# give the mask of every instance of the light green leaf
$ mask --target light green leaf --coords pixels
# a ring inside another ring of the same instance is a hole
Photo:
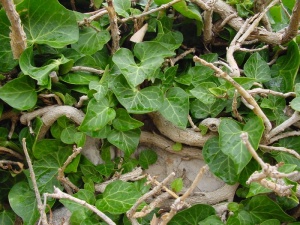
[[[198,223],[198,225],[224,225],[224,224],[221,220],[219,216],[215,215],[212,215],[210,216]]]
[[[34,48],[30,47],[26,49],[25,49],[20,58],[20,67],[24,74],[28,75],[34,79],[37,80],[39,85],[47,85],[50,81],[50,79],[49,74],[53,71],[57,71],[59,70],[59,66],[64,64],[68,64],[73,61],[72,60],[65,58],[62,54],[61,57],[62,58],[50,60],[47,65],[42,66],[37,68],[34,64],[33,59],[33,49]]]
[[[126,108],[129,113],[141,114],[150,112],[158,110],[161,106],[162,105],[163,97],[161,90],[158,87],[154,86],[147,87],[141,90],[134,90],[130,88],[123,76],[119,76],[114,80],[114,84],[112,88],[114,93],[121,104]]]
[[[57,48],[61,48],[69,44],[75,43],[78,39],[78,28],[76,19],[75,14],[71,11],[65,9],[58,1],[54,0],[50,0],[46,1],[42,0],[37,0],[33,1],[29,0],[23,0],[16,8],[20,15],[23,26],[27,36],[27,41],[29,45],[38,44],[46,44],[52,47]]]
[[[228,184],[234,184],[237,182],[238,178],[238,174],[235,168],[234,163],[230,157],[222,152],[219,146],[219,142],[218,137],[213,137],[208,140],[205,144],[203,148],[203,156],[205,161],[208,165],[210,169],[210,171],[214,173],[214,174]]]
[[[173,87],[167,91],[166,96],[164,103],[160,109],[159,110],[159,111],[164,117],[165,118],[180,128],[186,128],[188,118],[189,108],[189,97],[187,93],[185,91],[178,87]]]
[[[239,210],[241,211],[236,212],[232,215],[230,215],[226,223],[226,225],[243,225],[256,224],[254,219],[252,217],[250,213],[244,210]]]
[[[93,94],[94,98],[98,101],[99,101],[103,98],[105,97],[108,92],[108,85],[106,84],[102,84],[98,82],[100,81],[91,81],[89,84],[89,89],[92,90],[96,90],[96,93]]]
[[[260,225],[280,225],[281,224],[279,220],[275,219],[271,219],[267,220],[261,223]]]
[[[101,31],[97,31],[94,29],[90,27],[85,27],[80,29],[78,42],[72,45],[72,48],[82,53],[82,54],[91,55],[102,49],[105,44],[110,40],[110,35],[108,31],[106,30]]]
[[[290,105],[292,108],[293,109],[296,111],[300,111],[300,97],[297,97],[293,99],[290,103]]]
[[[113,2],[115,10],[116,11],[118,15],[120,15],[124,17],[128,17],[129,15],[127,11],[131,8],[131,0],[116,0]]]
[[[113,121],[113,127],[118,130],[121,131],[126,131],[138,128],[144,125],[143,124],[141,121],[132,118],[125,109],[119,108],[116,112],[116,117]]]
[[[65,128],[62,130],[60,138],[63,143],[68,144],[74,144],[75,142],[75,135],[77,132],[77,130],[74,124],[73,126],[69,126]]]
[[[139,130],[141,129],[134,129],[136,130],[122,131],[112,130],[109,134],[107,138],[109,142],[117,147],[121,150],[124,151],[126,156],[130,156],[136,149],[138,145],[141,131]]]
[[[163,62],[165,57],[173,56],[174,52],[169,50],[158,42],[142,42],[136,44],[134,48],[134,54],[141,62],[137,64],[134,59],[132,52],[128,49],[122,48],[117,51],[114,55],[112,59],[117,66],[120,70],[128,82],[129,85],[133,88],[140,84],[147,78],[153,77],[156,72],[159,68]]]
[[[96,170],[102,175],[106,177],[110,177],[114,171],[115,167],[115,164],[112,162],[106,162],[108,163],[98,165],[96,166]]]
[[[183,186],[183,182],[182,178],[177,178],[172,181],[170,186],[171,186],[172,191],[174,191],[176,193],[180,192],[182,190]]]
[[[219,138],[220,147],[222,152],[227,155],[233,160],[238,174],[242,171],[242,170],[249,162],[251,158],[251,155],[241,140],[240,135],[244,132],[248,132],[249,140],[255,150],[258,148],[258,145],[263,133],[264,127],[263,123],[261,119],[255,116],[250,119],[245,126],[231,119],[222,119],[219,128],[220,140]]]
[[[177,213],[171,220],[168,224],[169,225],[183,225],[181,224],[190,225],[198,225],[199,222],[210,216],[215,214],[215,210],[212,206],[201,204],[197,204],[187,209],[185,209]]]
[[[155,151],[148,149],[141,151],[140,155],[139,156],[139,163],[143,169],[148,169],[150,164],[151,165],[154,164],[157,160],[158,157]]]
[[[176,142],[176,143],[172,145],[172,150],[177,151],[181,151],[182,149],[182,143]]]
[[[37,95],[35,89],[35,84],[33,80],[28,76],[21,76],[23,77],[13,79],[12,81],[7,82],[4,86],[0,87],[0,98],[12,107],[19,110],[26,110],[30,109],[34,107],[37,101]]]
[[[274,192],[272,190],[264,187],[258,183],[254,182],[253,181],[250,185],[249,191],[246,197],[248,198],[256,195],[262,194]]]
[[[79,130],[84,131],[95,131],[100,130],[107,124],[115,118],[116,113],[113,109],[109,107],[109,103],[107,99],[103,98],[99,103],[95,99],[91,99],[89,103],[87,108],[87,112],[82,123],[79,128]]]
[[[24,225],[29,225],[34,224],[36,223],[40,215],[37,207],[37,203],[34,191],[32,190],[26,182],[20,182],[16,184],[11,188],[11,189],[8,196],[10,205],[14,212],[23,219],[24,223]]]
[[[247,77],[254,78],[259,82],[265,82],[270,80],[271,76],[271,72],[269,67],[267,63],[263,59],[260,55],[260,54],[256,52],[257,53],[252,54],[247,61],[244,66],[244,72]]]
[[[120,214],[124,213],[131,208],[136,201],[141,195],[134,187],[133,183],[124,182],[120,180],[118,180],[109,184],[106,188],[103,194],[103,198],[98,200],[97,199],[96,206],[100,211],[106,212],[110,212],[112,214]]]

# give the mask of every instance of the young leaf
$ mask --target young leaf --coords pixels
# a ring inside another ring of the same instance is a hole
[[[98,103],[95,99],[91,99],[89,103],[87,108],[87,112],[82,123],[79,128],[82,131],[97,131],[102,129],[106,124],[114,119],[116,114],[114,110],[115,109],[113,109],[109,107],[109,103],[107,99],[103,99],[99,102]]]
[[[136,201],[141,195],[134,187],[134,185],[135,184],[126,182],[119,180],[113,182],[108,185],[107,186],[103,194],[103,198],[96,201],[96,206],[100,211],[105,212],[109,212],[113,214],[120,214],[124,213],[131,208]]]
[[[213,215],[210,216],[198,223],[198,225],[224,225],[224,224],[221,220],[219,216]]]
[[[189,97],[187,93],[185,91],[178,87],[174,87],[170,89],[169,89],[166,94],[166,98],[163,105],[162,106],[159,110],[159,111],[164,117],[175,125],[182,129],[186,128],[188,118],[189,108]]]
[[[225,154],[229,156],[234,162],[236,171],[237,171],[238,175],[242,170],[249,162],[251,158],[251,155],[241,140],[240,135],[244,132],[248,132],[249,140],[255,150],[256,148],[257,150],[260,139],[261,139],[264,128],[263,122],[262,122],[261,118],[256,117],[252,117],[244,126],[241,124],[231,119],[222,119],[219,128],[220,139],[219,139],[221,151]]]
[[[61,80],[65,82],[70,84],[81,85],[87,85],[94,81],[97,82],[99,82],[100,79],[99,76],[84,72],[77,71],[75,72],[70,72],[67,74],[60,77]]]
[[[171,189],[175,192],[177,193],[181,191],[183,187],[183,182],[182,178],[177,178],[171,182]]]
[[[37,101],[37,95],[35,89],[35,84],[33,80],[28,76],[21,76],[23,77],[13,79],[12,81],[7,82],[4,86],[0,87],[0,98],[12,107],[19,110],[26,110],[30,109],[34,107]]]
[[[121,131],[126,131],[138,128],[144,125],[143,124],[143,123],[137,120],[132,118],[125,109],[124,109],[121,108],[116,110],[116,117],[113,121],[113,127],[118,130]]]
[[[259,82],[265,82],[270,80],[271,78],[271,73],[270,69],[268,65],[263,59],[260,55],[260,54],[256,52],[257,53],[252,54],[247,61],[244,66],[244,72],[247,77],[254,78]]]
[[[129,0],[116,0],[114,1],[114,5],[115,11],[116,11],[118,15],[120,15],[124,17],[128,17],[129,15],[127,11],[131,8],[131,1]]]
[[[150,164],[151,165],[154,164],[157,160],[158,156],[157,156],[156,152],[153,151],[149,149],[148,150],[144,150],[140,153],[139,158],[139,163],[143,169],[148,169]]]
[[[176,142],[176,143],[172,145],[172,150],[177,151],[181,151],[182,149],[182,143]]]

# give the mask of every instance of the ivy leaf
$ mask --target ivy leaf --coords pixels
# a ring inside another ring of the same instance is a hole
[[[171,186],[172,191],[176,192],[177,193],[178,193],[182,190],[183,186],[183,182],[182,178],[176,178],[176,179],[172,181],[170,186]]]
[[[37,0],[33,1],[29,0],[25,0],[18,4],[16,8],[20,16],[24,30],[27,36],[27,41],[30,45],[37,44],[46,44],[52,47],[57,48],[61,48],[69,44],[75,43],[78,39],[78,28],[76,18],[74,13],[64,8],[58,1],[54,0],[42,1],[44,0]]]
[[[19,110],[26,110],[30,109],[34,107],[37,101],[37,95],[35,89],[35,82],[28,76],[21,76],[23,77],[16,78],[11,81],[7,82],[4,86],[0,87],[0,98],[12,107]]]
[[[215,215],[215,210],[212,206],[201,204],[196,204],[189,208],[181,211],[176,214],[171,220],[168,224],[169,225],[183,225],[181,224],[190,225],[198,225],[198,223],[208,217],[208,216]]]
[[[107,99],[105,98],[98,102],[94,99],[94,98],[90,100],[87,108],[87,112],[82,123],[79,128],[80,131],[94,131],[101,130],[107,124],[115,118],[116,113],[113,109],[109,107],[109,103]]]
[[[24,182],[19,182],[12,187],[9,193],[8,197],[10,205],[14,212],[23,219],[24,223],[29,225],[31,224],[35,224],[40,215],[37,207],[37,203],[34,191],[29,187],[28,183]]]
[[[90,74],[91,73],[82,72],[79,71],[75,72],[71,72],[65,75],[60,77],[60,81],[61,80],[65,82],[70,84],[81,85],[87,85],[91,83],[89,82],[99,82],[100,79],[99,76]]]
[[[293,109],[296,111],[300,111],[300,97],[297,97],[293,99],[290,103],[290,105],[292,108]]]
[[[7,17],[6,14],[5,10],[2,8],[0,11],[0,44],[1,42],[0,49],[0,72],[8,72],[14,68],[18,63],[18,60],[14,59],[13,58],[13,54],[11,50],[10,39],[9,33],[11,32],[10,27],[11,26],[10,22]]]
[[[224,224],[221,220],[219,216],[213,215],[210,216],[198,223],[198,225],[224,225]]]
[[[150,164],[151,165],[154,164],[157,160],[158,156],[157,156],[156,152],[153,151],[149,149],[145,150],[141,151],[141,152],[139,156],[139,163],[143,169],[148,169]]]
[[[121,131],[126,131],[138,128],[144,125],[143,124],[143,123],[139,121],[132,118],[125,109],[119,108],[121,109],[117,109],[116,113],[116,117],[113,121],[113,127],[118,130]]]
[[[34,79],[38,81],[38,85],[41,85],[46,86],[50,81],[50,79],[49,74],[53,71],[57,71],[59,70],[59,66],[63,64],[67,64],[71,62],[72,60],[65,58],[62,54],[61,57],[62,58],[50,60],[47,65],[42,66],[37,68],[34,64],[33,59],[33,49],[34,48],[30,47],[26,49],[25,50],[20,57],[20,67],[24,74],[28,75]]]
[[[101,211],[105,212],[109,212],[112,214],[120,214],[124,213],[130,209],[136,201],[141,195],[135,188],[133,183],[130,183],[119,180],[113,182],[108,185],[107,186],[103,194],[103,198],[96,201],[96,207]]]
[[[162,106],[159,110],[159,111],[164,117],[165,118],[180,128],[186,128],[188,118],[189,108],[189,97],[187,93],[185,91],[178,87],[173,87],[167,91],[165,101],[164,99],[164,103]]]
[[[129,0],[116,0],[114,1],[114,5],[115,11],[116,11],[118,15],[120,15],[124,17],[128,17],[130,15],[126,12],[131,8],[131,1]]]
[[[295,220],[295,219],[287,214],[281,209],[279,205],[278,205],[268,197],[263,195],[259,196],[256,196],[250,199],[251,200],[246,200],[242,202],[244,204],[245,208],[251,215],[256,221],[256,223],[260,223],[268,219],[277,219],[281,221],[282,222],[291,222]]]
[[[72,48],[82,53],[82,54],[91,55],[102,49],[105,44],[110,40],[110,36],[109,32],[105,30],[101,31],[97,31],[94,29],[89,27],[85,27],[80,29],[78,42],[72,45]]]
[[[154,86],[147,87],[141,90],[134,90],[130,88],[123,76],[119,76],[114,79],[114,84],[112,87],[113,91],[117,98],[120,103],[126,108],[129,113],[141,114],[156,111],[162,106],[163,96],[161,91],[158,87]]]
[[[77,130],[74,124],[73,126],[69,126],[65,128],[62,130],[60,138],[63,143],[68,144],[74,144],[75,142],[75,135],[77,132]]]
[[[5,210],[1,212],[0,213],[0,224],[10,225],[14,225],[15,223],[15,219],[16,215],[12,212],[14,211]]]
[[[245,126],[231,119],[222,119],[222,120],[219,126],[219,131],[220,137],[219,141],[221,150],[224,154],[228,155],[234,162],[236,171],[237,171],[238,175],[242,170],[249,162],[251,159],[251,155],[241,140],[240,135],[244,132],[248,132],[249,140],[254,149],[258,149],[258,145],[263,133],[264,127],[263,123],[261,119],[255,116],[250,119]]]
[[[238,179],[238,175],[236,170],[234,164],[233,160],[227,155],[224,154],[221,150],[219,146],[219,142],[218,137],[213,137],[208,140],[205,144],[203,148],[203,156],[205,161],[208,165],[211,171],[212,172],[218,177],[228,184],[234,184],[236,183]]]
[[[220,99],[216,99],[215,103],[211,104],[205,104],[199,100],[197,99],[193,101],[190,106],[191,113],[194,118],[201,119],[207,118],[208,116],[215,117],[224,109],[227,103],[224,100]]]
[[[134,59],[132,52],[128,49],[122,48],[117,51],[114,55],[112,59],[117,66],[120,70],[128,82],[129,85],[133,88],[140,84],[147,78],[153,77],[156,72],[163,62],[165,57],[173,56],[174,52],[169,50],[158,42],[142,42],[136,44],[134,48],[134,54],[141,62],[137,64]]]
[[[209,89],[217,87],[218,86],[214,83],[210,82],[204,82],[198,85],[190,91],[191,94],[205,104],[213,104],[216,100],[216,99],[215,95],[210,92]]]
[[[257,53],[252,54],[247,61],[244,66],[244,72],[247,77],[254,78],[259,82],[265,82],[270,80],[271,78],[271,73],[270,69],[268,65],[263,59],[260,55],[260,54],[256,52]]]
[[[249,212],[248,212],[244,210],[239,210],[239,211],[234,213],[233,215],[229,216],[228,220],[227,220],[226,224],[231,225],[243,225],[256,224],[254,219]]]
[[[109,142],[117,147],[124,152],[126,156],[130,156],[136,149],[138,145],[141,131],[139,130],[141,129],[136,129],[134,130],[124,131],[112,130],[109,134],[107,138]]]

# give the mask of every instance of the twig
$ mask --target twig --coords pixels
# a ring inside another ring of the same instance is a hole
[[[76,146],[73,147],[73,152],[67,159],[61,168],[58,169],[58,172],[57,179],[62,182],[64,186],[67,185],[74,191],[77,192],[79,191],[79,188],[76,186],[69,180],[65,177],[64,172],[67,166],[71,163],[73,159],[77,157],[77,155],[81,153],[82,148],[76,148]]]
[[[233,115],[236,119],[237,117],[237,120],[241,122],[242,120],[243,122],[243,119],[239,113],[237,109],[238,102],[237,101],[237,95],[238,97],[237,92],[238,94],[237,90],[235,90],[232,103],[232,109]]]
[[[275,96],[279,96],[285,98],[292,97],[296,97],[296,93],[295,92],[291,92],[285,93],[275,91],[268,89],[259,88],[255,88],[255,89],[248,90],[248,93],[252,95],[258,94],[261,95],[270,94]]]
[[[14,2],[11,0],[1,0],[2,6],[3,7],[10,22],[11,26],[10,38],[10,42],[13,54],[14,59],[19,59],[19,58],[22,53],[26,48],[27,45],[26,40],[26,34],[23,29],[21,22],[20,17],[15,8]]]
[[[194,53],[195,52],[195,48],[190,48],[192,49],[189,49],[177,56],[177,57],[170,59],[172,67],[173,66],[174,66],[176,62],[182,59],[186,56],[191,53]]]
[[[82,107],[85,100],[86,101],[89,99],[87,95],[84,95],[80,97],[78,103],[75,104],[75,107],[78,108]]]
[[[177,211],[181,209],[183,205],[186,198],[191,194],[198,184],[201,179],[202,179],[203,175],[208,168],[207,164],[206,166],[205,164],[199,171],[196,177],[191,185],[185,193],[180,197],[175,200],[174,204],[172,204],[170,212],[163,216],[162,221],[160,224],[162,225],[166,225],[174,216],[177,212]]]
[[[279,140],[287,137],[296,136],[300,136],[300,131],[292,131],[288,132],[280,133],[279,135],[275,136],[274,137],[270,139],[268,143],[270,144],[275,142]]]
[[[99,74],[99,75],[104,73],[104,70],[99,70],[94,68],[81,66],[76,66],[72,67],[70,71],[84,71],[94,73]]]
[[[54,186],[54,191],[51,195],[51,193],[44,193],[44,198],[46,202],[47,197],[49,197],[57,199],[67,199],[79,204],[95,213],[96,214],[104,221],[108,224],[111,225],[116,225],[111,219],[95,207],[96,206],[91,205],[85,201],[74,197],[61,191],[59,188],[55,187]]]
[[[59,97],[55,94],[39,94],[39,97],[44,98],[52,98],[53,97],[56,101],[58,105],[63,105],[63,104]]]
[[[24,137],[22,140],[23,149],[25,154],[26,160],[27,161],[30,173],[30,177],[32,182],[35,194],[37,203],[38,204],[37,207],[38,207],[43,225],[48,225],[46,213],[45,213],[43,204],[41,200],[40,194],[38,188],[35,175],[30,157],[29,156],[28,151],[26,145],[26,140]]]
[[[260,148],[265,150],[269,152],[274,151],[279,151],[288,153],[294,156],[300,160],[300,156],[295,150],[286,148],[284,147],[269,146],[265,145],[259,145]]]
[[[194,128],[194,131],[199,132],[200,130],[194,123],[192,120],[191,116],[189,114],[188,116],[188,120],[193,130]]]
[[[128,210],[126,214],[129,219],[134,218],[134,214],[138,206],[144,201],[148,198],[159,192],[163,187],[164,186],[176,175],[174,174],[176,173],[172,172],[160,183],[152,189],[152,190],[140,197],[130,209],[131,210]],[[154,180],[149,174],[148,176],[148,181],[149,179],[152,183]]]
[[[283,131],[287,128],[294,124],[295,123],[300,120],[300,115],[298,111],[295,111],[291,117],[270,131],[270,132],[267,136],[268,140],[269,139],[273,137],[279,133]]]
[[[111,53],[114,54],[120,47],[119,43],[120,39],[120,32],[118,26],[117,19],[117,15],[114,8],[113,1],[114,0],[107,0],[107,6],[106,8],[108,12],[110,24],[110,28],[112,41],[112,46]]]
[[[250,52],[255,52],[263,50],[268,48],[270,46],[267,45],[265,45],[262,47],[254,49],[240,48],[239,47],[239,51]]]
[[[204,22],[203,40],[205,45],[210,44],[213,38],[213,22],[212,24],[213,9],[215,2],[215,0],[212,0],[214,1],[208,3],[209,9],[206,10],[205,9],[203,18]]]
[[[267,4],[267,2],[263,0],[256,0],[254,5],[254,9],[255,13],[258,13],[263,11],[265,7],[265,4]],[[271,32],[272,30],[271,25],[269,21],[267,16],[265,14],[262,19],[262,23],[263,25],[266,29],[267,30]]]
[[[217,26],[213,28],[213,30],[216,36],[220,31],[222,31],[226,24],[232,19],[238,16],[237,15],[236,13],[230,15],[229,16],[222,20],[222,22]]]
[[[2,159],[4,160],[0,160],[0,168],[1,168],[5,170],[10,170],[16,174],[18,174],[22,172],[24,167],[24,164],[23,163],[10,160],[6,160]],[[19,167],[20,169],[21,170],[17,170],[15,169],[10,165],[15,165]]]
[[[282,38],[282,42],[283,44],[288,42],[293,39],[293,38],[297,36],[298,32],[299,25],[300,19],[300,0],[297,0],[294,6],[292,14],[289,25],[288,25],[287,29],[283,35]]]
[[[82,21],[78,22],[79,27],[80,26],[83,26],[85,24],[89,25],[91,22],[98,19],[104,15],[108,13],[108,11],[104,9],[105,10],[99,10],[94,14],[88,18],[86,20],[86,18]]]
[[[0,154],[5,153],[5,154],[7,153],[14,157],[15,157],[21,160],[24,160],[24,157],[20,154],[19,153],[5,147],[1,146],[0,147]]]
[[[158,11],[166,9],[170,7],[174,4],[183,0],[172,0],[171,2],[164,4],[159,7],[148,11],[140,14],[121,19],[120,22],[125,23],[130,20],[138,19],[142,17],[144,17]]]
[[[213,63],[208,63],[208,62],[196,56],[194,56],[193,59],[195,62],[199,62],[204,65],[214,70],[216,74],[214,76],[221,77],[229,82],[236,88],[239,93],[247,102],[249,104],[252,106],[253,106],[253,112],[264,121],[265,127],[265,132],[267,135],[272,128],[272,126],[269,120],[259,106],[253,97],[240,85],[235,81],[234,81],[232,77],[231,77],[220,69],[212,64]]]

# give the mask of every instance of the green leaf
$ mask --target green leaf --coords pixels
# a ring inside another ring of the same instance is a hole
[[[240,135],[244,132],[248,132],[249,140],[254,149],[257,149],[264,129],[264,125],[263,124],[262,119],[255,116],[250,119],[245,126],[231,119],[222,119],[222,120],[219,126],[219,131],[220,137],[219,141],[221,150],[224,154],[228,155],[234,162],[238,175],[242,170],[249,162],[251,159],[251,155],[241,140]]]
[[[256,52],[257,53],[252,54],[247,61],[244,66],[244,72],[247,77],[254,78],[259,82],[265,82],[270,80],[271,78],[271,73],[270,69],[268,65],[263,59],[260,55],[260,54]]]
[[[174,55],[174,52],[169,50],[158,42],[142,42],[136,44],[133,51],[135,56],[141,62],[137,64],[134,59],[132,52],[128,49],[122,48],[117,51],[114,55],[112,59],[117,66],[120,70],[128,82],[129,85],[133,88],[140,84],[147,78],[153,77],[156,72],[164,61],[164,57],[169,57]]]
[[[60,77],[60,81],[61,80],[65,82],[70,84],[83,85],[87,85],[94,81],[97,82],[99,82],[100,79],[98,75],[93,75],[89,73],[77,71],[78,72],[71,72],[65,75]]]
[[[259,194],[269,193],[273,192],[272,190],[264,187],[258,183],[254,182],[253,181],[250,185],[249,191],[246,197],[248,198]]]
[[[62,151],[67,146],[62,146],[62,144],[60,140],[54,139],[42,139],[37,141],[32,150],[33,152],[33,154],[36,159],[40,159],[46,155],[54,153],[58,151]]]
[[[109,134],[107,138],[109,142],[117,147],[124,152],[126,156],[130,156],[136,149],[138,145],[141,131],[139,130],[141,129],[136,129],[134,130],[124,131],[112,130]]]
[[[120,214],[124,213],[130,209],[136,201],[141,195],[134,187],[133,183],[124,182],[120,180],[118,180],[113,182],[108,185],[107,186],[103,194],[103,198],[96,201],[96,206],[100,211],[104,212],[108,212],[114,214]]]
[[[164,117],[165,118],[180,128],[186,128],[188,118],[189,110],[189,97],[187,93],[182,89],[178,87],[173,87],[167,91],[165,101],[164,99],[164,103],[162,106],[159,110],[159,111]]]
[[[27,37],[27,41],[29,45],[38,44],[46,44],[52,47],[57,48],[61,48],[69,44],[75,43],[78,39],[78,28],[76,19],[75,14],[71,11],[65,9],[58,1],[54,0],[42,1],[44,0],[37,0],[33,1],[29,0],[25,0],[18,4],[16,8],[21,18],[22,24],[26,33]]]
[[[20,57],[20,67],[24,74],[28,75],[34,79],[38,81],[38,85],[46,85],[50,82],[50,78],[49,74],[53,71],[57,71],[59,70],[59,66],[65,64],[69,64],[72,60],[66,58],[62,55],[61,54],[61,58],[55,59],[50,60],[46,65],[40,67],[36,67],[34,64],[33,57],[33,49],[34,48],[30,47],[26,49],[25,50]]]
[[[112,162],[107,162],[109,163],[101,164],[96,166],[96,170],[99,171],[100,174],[106,177],[110,177],[114,171],[114,166],[116,165]]]
[[[103,179],[100,173],[96,169],[96,168],[93,164],[89,165],[86,165],[80,164],[80,167],[81,171],[86,178],[86,179],[90,179],[94,181],[95,183],[99,183],[102,182]]]
[[[295,220],[295,219],[287,214],[273,201],[272,201],[269,197],[261,195],[263,196],[256,196],[251,199],[248,201],[242,201],[245,206],[245,210],[248,210],[251,215],[252,218],[255,219],[256,223],[262,222],[268,219],[277,219],[281,221],[282,222],[291,222]]]
[[[293,109],[296,111],[300,111],[300,97],[297,97],[293,99],[290,103],[290,105],[292,108]]]
[[[101,31],[97,31],[93,28],[89,27],[84,27],[80,29],[78,42],[72,45],[72,48],[82,53],[82,54],[91,55],[102,49],[105,44],[110,40],[110,35],[108,31],[106,30]]]
[[[177,151],[181,151],[182,149],[182,143],[180,143],[176,142],[176,143],[172,145],[172,150]]]
[[[106,96],[106,95],[108,91],[108,85],[106,84],[102,84],[98,81],[90,81],[89,85],[89,89],[92,90],[96,90],[96,93],[93,94],[94,98],[98,101],[99,101]]]
[[[68,144],[74,144],[75,142],[75,134],[77,133],[77,129],[76,129],[75,125],[67,127],[66,128],[62,130],[60,138],[63,143]]]
[[[79,128],[82,131],[97,131],[102,129],[108,123],[114,119],[116,114],[114,110],[115,109],[113,109],[109,107],[109,103],[107,99],[103,99],[99,102],[98,103],[95,99],[91,99],[89,103],[87,108],[87,112],[82,123]]]
[[[163,99],[163,96],[161,91],[158,87],[154,86],[150,86],[145,88],[141,90],[132,90],[129,86],[123,76],[117,76],[119,77],[115,78],[113,87],[113,91],[120,103],[127,109],[128,113],[142,114],[155,111],[159,109],[161,107]]]
[[[139,163],[143,169],[148,169],[150,164],[151,165],[154,164],[157,160],[158,156],[157,156],[156,152],[152,151],[154,150],[146,149],[148,150],[143,150],[139,155]]]
[[[293,41],[291,41],[288,46],[287,53],[287,54],[280,57],[278,59],[271,69],[272,70],[272,74],[276,74],[276,77],[272,79],[269,83],[273,90],[278,90],[284,93],[286,92],[293,91],[295,80],[300,64],[300,56],[299,51],[298,44]]]
[[[195,118],[199,119],[203,119],[209,117],[207,116],[215,117],[224,109],[227,103],[224,100],[220,99],[216,99],[215,103],[211,104],[205,104],[199,100],[197,99],[192,102],[191,103],[190,107],[192,116]]]
[[[128,17],[129,15],[127,11],[131,8],[131,1],[129,0],[116,0],[114,1],[114,5],[115,11],[116,11],[118,15],[120,15],[124,17]]]
[[[196,204],[189,208],[181,211],[176,214],[171,220],[168,224],[169,225],[183,225],[181,224],[190,225],[198,225],[199,222],[210,216],[215,214],[215,210],[212,206],[201,204]]]
[[[224,224],[221,220],[219,216],[213,215],[210,216],[198,223],[198,225],[224,225]]]
[[[11,188],[11,189],[8,196],[10,205],[14,212],[23,219],[25,225],[29,225],[34,224],[36,223],[40,215],[38,210],[37,205],[35,194],[34,192],[29,186],[26,182],[20,182],[16,184]]]
[[[132,118],[125,109],[120,108],[116,110],[116,117],[113,121],[113,127],[118,130],[121,131],[126,131],[138,128],[144,125],[143,123],[138,120]]]
[[[11,211],[5,210],[1,212],[0,213],[0,224],[10,225],[14,225],[15,223],[15,219],[16,215]]]
[[[182,178],[177,178],[172,181],[170,186],[171,186],[172,191],[173,191],[177,193],[181,191],[183,187],[183,182]]]
[[[18,60],[14,59],[13,58],[13,54],[11,49],[10,40],[11,40],[9,34],[11,31],[10,29],[11,25],[6,15],[5,9],[1,8],[0,13],[0,44],[0,72],[7,72],[11,70],[17,65],[18,65]]]
[[[261,223],[260,225],[280,225],[281,224],[279,220],[275,219],[271,219],[267,220]]]
[[[256,224],[254,219],[252,217],[250,213],[244,210],[239,210],[241,211],[236,212],[228,218],[226,225],[243,225]]]
[[[191,94],[205,104],[213,104],[216,100],[216,99],[215,95],[210,92],[209,89],[217,87],[218,86],[214,83],[210,82],[204,82],[198,85],[190,91]]]
[[[37,95],[35,89],[35,84],[33,80],[29,77],[27,76],[21,76],[23,77],[13,79],[12,81],[7,82],[4,86],[0,87],[0,98],[12,107],[19,110],[26,110],[30,109],[34,107],[37,101]]]
[[[227,155],[224,154],[221,150],[219,146],[219,142],[218,137],[213,137],[208,140],[205,144],[203,148],[203,156],[205,161],[208,165],[212,173],[221,179],[225,182],[229,184],[234,184],[237,182],[238,178],[238,174],[235,168],[233,160]]]

